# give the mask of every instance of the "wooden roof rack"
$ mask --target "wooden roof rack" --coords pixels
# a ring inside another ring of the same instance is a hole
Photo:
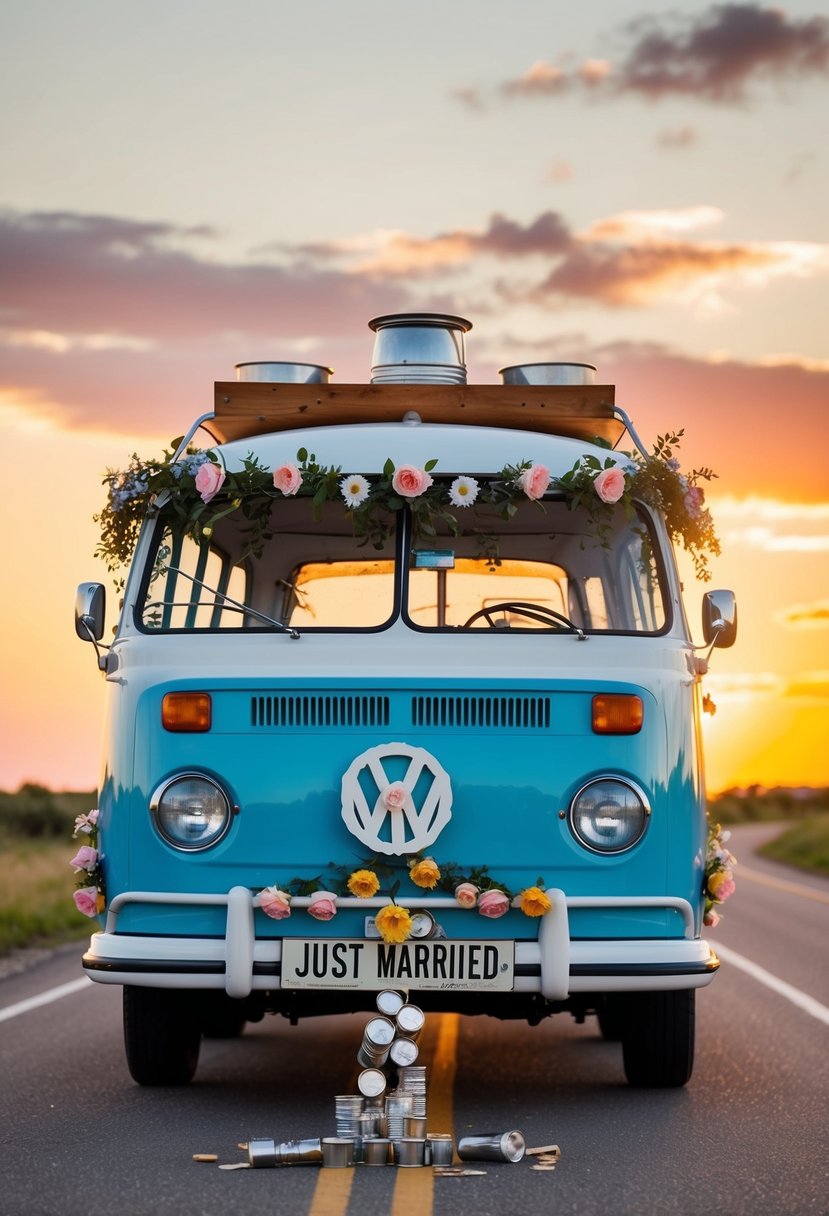
[[[589,440],[599,437],[615,446],[626,428],[614,410],[615,385],[565,385],[549,386],[389,384],[305,384],[233,381],[215,383],[214,416],[202,425],[220,443],[264,434],[320,426],[401,421],[408,411],[416,411],[423,422],[489,426],[536,431]]]

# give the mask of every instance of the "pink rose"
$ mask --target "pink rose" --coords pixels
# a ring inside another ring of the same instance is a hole
[[[286,919],[291,915],[290,902],[290,895],[273,886],[261,890],[259,897],[259,906],[268,916],[276,920]]]
[[[686,508],[691,515],[698,515],[701,511],[704,500],[704,491],[701,487],[695,486],[690,486],[687,491],[684,497],[684,504]]]
[[[200,465],[195,476],[195,485],[204,503],[210,502],[220,490],[226,475],[224,469],[210,461],[208,461]]]
[[[615,466],[605,469],[598,474],[594,480],[594,488],[599,498],[604,502],[608,504],[616,503],[622,495],[625,489],[625,476],[621,468]]]
[[[311,896],[311,901],[307,910],[311,916],[320,921],[329,921],[337,914],[337,894],[327,891],[316,891]]]
[[[78,910],[84,915],[88,917],[93,917],[97,914],[98,896],[98,891],[96,887],[91,886],[76,890],[73,894],[73,900]]]
[[[733,879],[729,877],[724,880],[717,886],[716,893],[716,898],[719,902],[723,902],[731,896],[736,891],[736,885]]]
[[[520,474],[519,483],[526,496],[533,500],[541,499],[546,491],[550,481],[550,472],[544,465],[534,464],[529,469],[525,470]]]
[[[456,886],[454,894],[457,903],[464,908],[474,908],[476,904],[479,890],[477,886],[470,882],[466,881],[461,883]]]
[[[478,910],[480,914],[493,919],[501,917],[509,910],[510,902],[505,893],[496,889],[492,889],[481,894],[478,900]]]
[[[285,496],[294,496],[300,488],[302,477],[299,470],[294,464],[285,464],[274,470],[273,477],[274,486]]]
[[[415,467],[407,465],[402,465],[393,473],[392,486],[396,493],[406,498],[414,498],[419,496],[432,485],[433,479],[428,473]]]
[[[720,915],[712,908],[707,912],[705,914],[703,920],[704,925],[711,927],[716,927],[721,919]]]
[[[402,782],[394,782],[387,787],[382,796],[382,800],[385,807],[389,810],[398,810],[403,807],[408,797],[407,792]]]
[[[84,870],[90,874],[95,868],[98,862],[99,855],[97,849],[87,845],[80,847],[77,853],[71,860],[69,864],[72,865],[76,872]]]

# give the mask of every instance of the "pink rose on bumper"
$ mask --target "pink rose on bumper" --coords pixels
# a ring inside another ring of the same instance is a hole
[[[221,488],[226,476],[224,469],[210,461],[208,461],[200,465],[195,476],[195,486],[204,503],[209,503]]]
[[[721,917],[712,907],[705,914],[703,920],[704,925],[708,927],[716,927],[720,921]]]
[[[408,796],[406,789],[402,782],[394,782],[387,787],[382,796],[382,800],[385,807],[389,810],[399,810],[404,806]]]
[[[291,915],[290,902],[291,898],[289,894],[280,890],[275,885],[264,889],[260,892],[259,903],[262,910],[270,917],[276,920],[286,919]]]
[[[300,488],[302,477],[299,470],[294,464],[285,464],[274,470],[273,477],[274,486],[285,496],[294,496]]]
[[[87,845],[80,847],[76,855],[71,859],[70,863],[76,872],[85,871],[90,874],[97,866],[99,855],[97,849]]]
[[[456,886],[454,896],[457,903],[464,908],[474,908],[478,898],[478,887],[474,884],[470,882],[462,882]]]
[[[337,894],[327,891],[316,891],[311,896],[311,901],[307,910],[311,916],[320,921],[329,921],[337,914]]]
[[[538,464],[534,464],[528,469],[523,471],[518,479],[521,487],[528,498],[535,500],[542,498],[548,487],[550,480],[549,470],[545,466]]]
[[[594,480],[594,487],[597,494],[602,501],[609,504],[616,503],[621,497],[625,488],[625,477],[623,471],[616,465],[600,472]]]
[[[414,498],[424,493],[433,483],[432,477],[425,471],[409,465],[402,465],[395,470],[392,479],[392,486],[395,492],[403,497]]]
[[[478,910],[480,914],[493,919],[504,915],[510,907],[510,902],[505,893],[500,890],[492,889],[481,894],[478,900]]]
[[[93,917],[97,914],[98,906],[98,891],[96,887],[91,886],[76,890],[73,894],[73,900],[78,910],[84,915],[89,917]]]

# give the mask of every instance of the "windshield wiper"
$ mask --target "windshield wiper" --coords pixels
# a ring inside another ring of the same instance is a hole
[[[210,586],[203,581],[180,568],[171,564],[164,564],[159,567],[160,570],[182,576],[196,586],[214,596],[215,603],[222,607],[226,605],[267,624],[282,632],[287,633],[291,639],[296,640],[300,638],[299,632],[294,628],[234,599]]]

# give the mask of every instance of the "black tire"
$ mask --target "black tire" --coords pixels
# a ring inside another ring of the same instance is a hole
[[[244,1002],[230,998],[224,992],[210,991],[197,994],[199,1021],[204,1037],[212,1039],[234,1039],[242,1036],[247,1020],[244,1010]]]
[[[189,1083],[194,1076],[198,1062],[202,1032],[191,993],[172,990],[125,986],[123,992],[123,1016],[125,1051],[130,1074],[138,1084],[146,1086],[181,1086]]]
[[[622,1038],[624,1022],[624,1006],[619,994],[610,994],[599,998],[596,1011],[600,1032],[603,1038],[608,1041],[618,1041]]]
[[[625,1000],[622,1040],[624,1071],[631,1086],[660,1088],[681,1087],[690,1079],[693,1069],[695,1034],[695,990],[629,993]]]

